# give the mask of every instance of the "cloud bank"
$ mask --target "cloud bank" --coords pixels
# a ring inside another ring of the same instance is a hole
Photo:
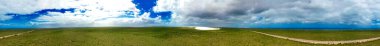
[[[317,28],[322,27],[353,28],[344,26],[355,26],[355,28],[366,27],[366,28],[371,27],[378,27],[380,17],[379,13],[380,5],[380,1],[374,0],[193,0],[191,1],[187,1],[183,4],[186,6],[182,6],[180,12],[185,19],[185,22],[190,23],[199,23],[202,25],[223,26],[226,24],[228,25],[226,26],[237,25],[244,27],[264,27],[283,28],[293,27],[300,26],[296,28]],[[336,26],[329,26],[334,25]]]
[[[10,25],[25,25],[23,24],[18,24],[10,23],[6,20],[11,20],[15,18],[13,16],[4,15],[8,13],[30,14],[36,11],[46,9],[76,8],[76,12],[70,13],[64,13],[50,12],[46,15],[42,15],[36,18],[32,21],[28,21],[27,24],[34,25],[38,27],[88,27],[111,26],[122,26],[131,27],[142,26],[140,27],[149,26],[200,26],[223,27],[253,28],[380,28],[380,1],[376,0],[158,0],[156,6],[153,7],[154,12],[172,11],[172,14],[169,21],[163,21],[161,17],[154,18],[148,17],[153,13],[147,12],[140,15],[138,14],[142,11],[130,0],[0,0],[0,23],[2,23],[0,27],[6,27]]]

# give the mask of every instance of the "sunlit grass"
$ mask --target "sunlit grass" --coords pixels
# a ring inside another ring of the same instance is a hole
[[[198,31],[194,29],[177,28],[161,27],[152,27],[150,28],[71,28],[49,29],[34,29],[37,31],[19,36],[12,37],[0,40],[0,46],[326,46],[324,45],[318,45],[303,43],[295,42],[287,40],[275,38],[255,33],[250,31],[262,31],[268,33],[278,34],[280,35],[284,34],[284,36],[292,36],[301,38],[310,39],[302,36],[313,35],[308,33],[310,32],[304,31],[288,31],[293,33],[287,33],[287,31],[281,32],[283,31],[272,31],[264,29],[242,29],[224,28],[220,30],[210,31]],[[380,41],[371,42],[360,44],[354,44],[336,45],[339,46],[351,46],[364,45],[379,46]],[[366,37],[370,37],[379,35],[380,33],[372,35],[357,35],[339,36],[348,38],[356,36]],[[344,34],[339,34],[342,32],[347,32],[345,31],[337,31],[333,32],[325,31],[320,32],[326,33],[326,32],[330,35],[334,35],[335,32],[338,35],[346,35]],[[370,33],[374,33],[378,31],[363,31],[362,34]],[[310,33],[314,32],[318,33],[319,31],[311,31]],[[353,32],[347,34],[355,34]],[[296,34],[301,35],[301,36],[294,35]],[[337,39],[342,39],[338,37]],[[313,38],[320,39],[315,37]],[[296,32],[300,32],[299,34]]]
[[[283,28],[283,30],[279,29],[273,29],[271,30],[260,30],[260,32],[264,32],[266,33],[278,35],[290,37],[299,38],[307,39],[312,40],[316,40],[329,41],[334,40],[332,41],[346,40],[350,40],[365,39],[369,38],[380,37],[380,31],[376,30],[300,30],[288,29],[284,30]]]
[[[0,37],[3,36],[10,35],[23,32],[26,32],[26,30],[0,30]]]

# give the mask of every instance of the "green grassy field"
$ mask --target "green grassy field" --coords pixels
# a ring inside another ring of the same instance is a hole
[[[2,36],[14,34],[24,32],[28,31],[24,29],[25,30],[8,30],[4,31],[0,30],[0,36]]]
[[[260,32],[264,32],[266,33],[278,35],[290,37],[296,38],[300,38],[314,40],[330,41],[333,40],[350,40],[363,39],[376,37],[380,37],[380,30],[270,30],[268,31],[262,31]]]
[[[281,39],[275,38],[252,32],[250,31],[258,31],[273,34],[291,37],[308,39],[319,40],[345,40],[358,39],[365,38],[376,37],[380,36],[380,31],[371,30],[355,31],[330,31],[326,30],[316,31],[292,30],[268,29],[243,29],[223,28],[222,30],[210,31],[198,31],[193,29],[183,28],[156,27],[154,28],[71,28],[49,29],[32,29],[36,31],[26,34],[19,36],[12,37],[4,39],[0,39],[0,46],[380,46],[380,41],[379,40],[371,42],[356,44],[331,45],[324,45],[310,44],[297,42]],[[27,30],[14,31],[2,30],[0,33],[5,34],[9,32],[22,32]]]

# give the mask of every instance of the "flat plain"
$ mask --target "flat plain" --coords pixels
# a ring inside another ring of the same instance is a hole
[[[380,30],[318,30],[296,29],[249,29],[243,28],[245,29],[235,28],[222,28],[221,30],[205,31],[201,31],[190,28],[172,27],[147,27],[143,28],[121,27],[100,27],[98,28],[61,28],[39,29],[4,29],[0,30],[0,36],[29,31],[34,30],[36,31],[18,36],[15,36],[3,39],[0,39],[0,46],[380,46],[380,40],[362,43],[347,44],[331,45],[311,44],[292,41],[289,40],[276,38],[256,33],[251,31],[257,31],[266,33],[271,34],[285,36],[289,37],[306,39],[315,40],[349,40],[362,39],[376,37],[380,37]]]

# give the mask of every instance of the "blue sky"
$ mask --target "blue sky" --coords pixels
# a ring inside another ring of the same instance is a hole
[[[0,0],[0,28],[47,28],[70,27],[137,27],[160,26],[198,26],[221,27],[251,28],[323,28],[360,28],[358,29],[367,28],[380,28],[380,1],[376,0]]]

